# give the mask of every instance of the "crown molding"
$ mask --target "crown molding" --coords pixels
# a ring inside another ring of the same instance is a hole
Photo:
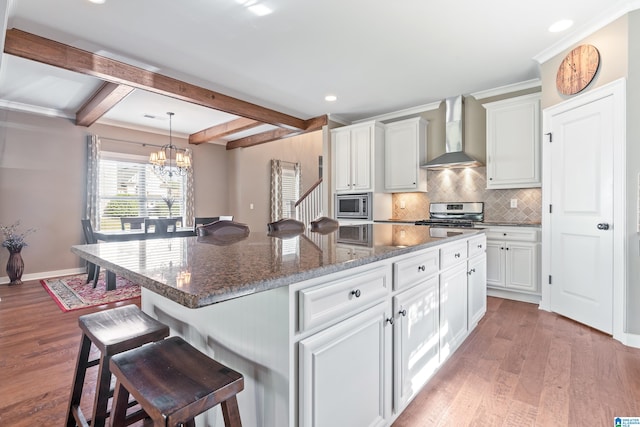
[[[435,102],[421,105],[380,115],[371,117],[364,119],[358,120],[353,122],[354,124],[361,123],[374,120],[378,121],[382,121],[389,120],[406,117],[412,115],[417,115],[424,112],[438,109],[442,101],[437,101]]]
[[[547,61],[553,57],[562,53],[569,48],[573,46],[589,36],[598,30],[609,24],[624,15],[634,10],[640,9],[640,0],[619,0],[609,7],[604,9],[602,13],[597,17],[593,19],[581,27],[570,33],[565,37],[533,57],[534,60],[541,64]]]
[[[63,111],[51,108],[41,107],[27,104],[0,99],[0,108],[8,109],[8,110],[24,112],[41,115],[52,117],[65,118],[63,119],[75,120],[75,115],[69,115]]]
[[[476,92],[469,94],[477,100],[479,100],[495,96],[497,96],[537,87],[541,87],[542,84],[541,79],[537,78],[521,82],[502,86],[486,90]]]

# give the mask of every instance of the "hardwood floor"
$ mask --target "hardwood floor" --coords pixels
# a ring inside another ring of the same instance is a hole
[[[487,313],[474,332],[393,424],[393,427],[450,426],[613,426],[614,416],[640,417],[640,349],[626,347],[608,336],[558,315],[539,310],[536,305],[489,297]]]
[[[640,416],[640,349],[627,348],[608,336],[559,316],[539,310],[534,305],[489,297],[487,314],[474,332],[395,422],[393,427],[445,426],[612,426],[614,416]],[[17,286],[0,285],[0,426],[59,426],[64,424],[67,403],[80,336],[77,321],[77,316],[118,304],[68,313],[60,310],[36,280]],[[83,399],[83,410],[89,414],[90,399]],[[92,384],[96,377],[89,375],[87,385]]]
[[[60,310],[38,281],[30,281],[18,286],[0,285],[0,426],[64,426],[70,390],[81,336],[77,319],[81,315],[134,302],[138,304],[140,299],[65,313]],[[87,375],[81,406],[87,417],[91,412],[91,407],[96,368],[92,368]]]

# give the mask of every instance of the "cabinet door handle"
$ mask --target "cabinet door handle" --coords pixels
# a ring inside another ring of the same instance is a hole
[[[361,295],[361,291],[358,289],[351,291],[351,295],[356,296],[354,297],[359,298]]]
[[[476,271],[475,268],[473,268],[469,270],[468,273],[469,276]]]
[[[483,245],[482,244],[478,244],[477,247],[478,249],[482,249]]]
[[[418,266],[418,270],[424,272],[426,269],[427,268],[423,265],[419,265],[421,266]]]
[[[504,250],[505,248],[504,247],[500,247],[500,250]]]
[[[403,309],[399,311],[398,314],[404,317],[406,317],[407,313],[406,309]]]
[[[509,247],[506,247],[506,250],[509,250]]]
[[[387,318],[386,321],[388,323],[392,325],[394,324],[394,320],[391,316],[391,318]]]
[[[608,230],[609,228],[609,224],[607,223],[600,223],[597,225],[597,229],[600,230]]]
[[[456,258],[460,258],[460,253],[455,253],[454,256]]]

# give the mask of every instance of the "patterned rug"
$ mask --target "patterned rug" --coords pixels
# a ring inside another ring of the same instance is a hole
[[[99,278],[96,288],[93,288],[93,281],[86,283],[87,274],[85,274],[41,280],[41,284],[54,300],[63,312],[66,312],[116,302],[132,299],[140,296],[140,286],[120,276],[116,276],[116,289],[111,291],[106,291],[104,276],[104,272],[101,272]]]

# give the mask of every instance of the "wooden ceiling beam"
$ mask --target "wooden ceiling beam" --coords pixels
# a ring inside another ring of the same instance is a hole
[[[294,131],[286,129],[277,129],[253,135],[228,142],[226,146],[227,150],[238,148],[244,148],[257,145],[306,133],[319,130],[328,123],[328,115],[323,115],[310,119],[305,122],[305,129],[300,131]]]
[[[246,118],[239,118],[234,120],[214,126],[190,135],[189,140],[189,144],[199,144],[222,138],[226,136],[247,130],[265,124],[261,122]]]
[[[87,127],[91,125],[132,92],[135,88],[128,86],[107,82],[76,112],[76,125]]]
[[[80,73],[93,76],[112,83],[126,85],[233,114],[277,126],[298,130],[305,128],[305,120],[234,98],[172,78],[54,41],[17,29],[8,29],[6,33],[4,48],[5,53]]]

